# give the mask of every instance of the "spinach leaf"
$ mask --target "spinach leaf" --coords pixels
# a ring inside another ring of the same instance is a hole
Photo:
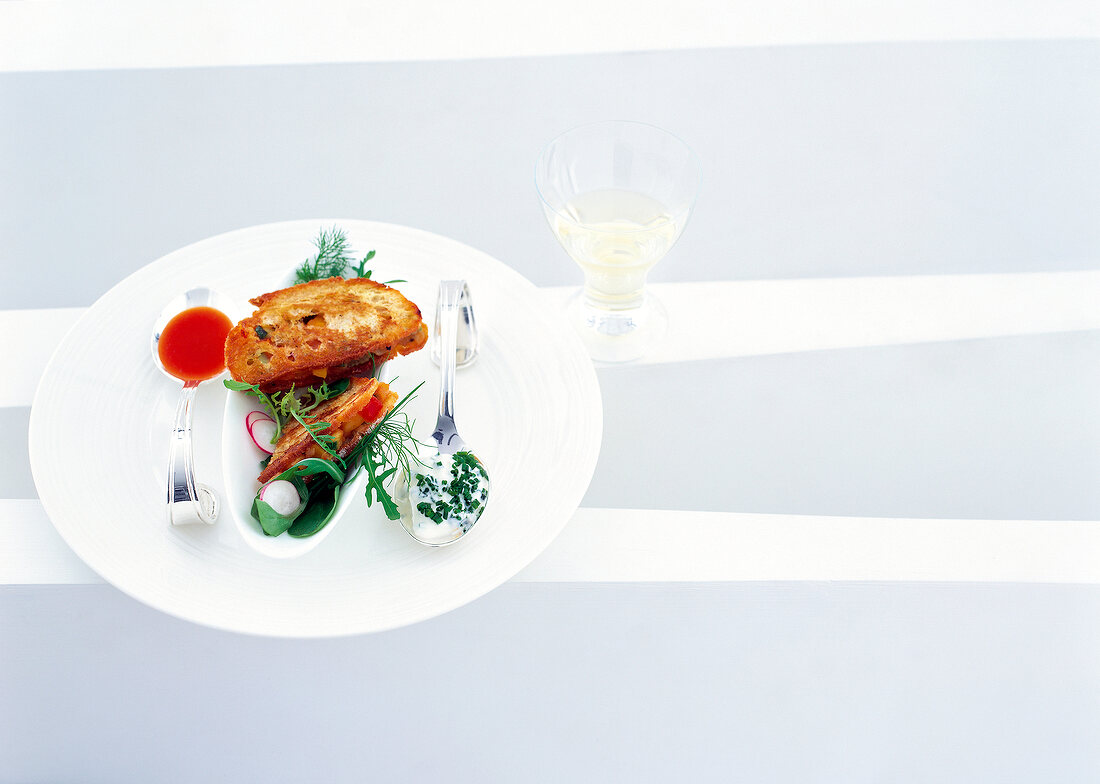
[[[293,524],[298,513],[290,516],[285,516],[278,513],[268,504],[257,496],[254,500],[251,511],[252,516],[259,522],[264,533],[269,536],[277,536],[288,530]]]
[[[316,488],[311,497],[310,505],[298,517],[287,530],[288,535],[298,538],[305,538],[316,533],[329,523],[335,513],[341,490],[341,486],[337,484],[330,484],[326,482],[324,487]]]
[[[316,458],[306,458],[269,481],[286,480],[293,483],[302,502],[293,515],[281,515],[268,504],[260,499],[258,492],[252,506],[251,514],[259,523],[265,534],[275,536],[290,531],[292,536],[308,536],[320,530],[332,517],[339,494],[338,488],[334,493],[333,488],[343,484],[344,473],[332,462]],[[319,475],[312,488],[305,482],[304,477]]]

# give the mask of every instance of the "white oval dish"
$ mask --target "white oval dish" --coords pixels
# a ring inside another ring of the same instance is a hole
[[[245,424],[245,419],[251,411],[263,411],[264,407],[256,397],[242,392],[229,391],[225,401],[222,429],[222,456],[225,491],[224,507],[229,511],[240,534],[249,547],[266,556],[277,558],[295,558],[310,552],[329,536],[343,517],[349,505],[357,499],[362,501],[365,478],[362,472],[342,487],[333,518],[321,530],[309,537],[297,538],[285,533],[278,536],[270,536],[264,533],[258,522],[251,514],[252,503],[261,485],[256,479],[261,470],[260,461],[267,455],[252,441]]]

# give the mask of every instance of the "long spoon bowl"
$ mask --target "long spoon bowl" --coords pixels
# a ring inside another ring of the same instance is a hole
[[[440,454],[451,455],[460,451],[471,451],[459,434],[454,419],[454,391],[456,366],[469,364],[477,355],[477,333],[468,286],[463,280],[447,280],[440,283],[436,314],[441,376],[438,414],[436,428],[432,435]],[[484,505],[474,518],[456,530],[452,537],[444,539],[426,538],[419,535],[408,515],[401,515],[401,524],[408,534],[418,542],[435,547],[453,544],[466,535],[481,517]],[[399,499],[406,499],[411,478],[403,475],[397,479],[396,493]]]

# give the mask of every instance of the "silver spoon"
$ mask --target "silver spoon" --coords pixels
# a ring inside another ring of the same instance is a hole
[[[469,364],[477,355],[477,335],[469,289],[463,280],[448,280],[440,283],[436,322],[438,331],[441,377],[437,424],[432,436],[437,445],[437,456],[428,458],[429,467],[438,461],[449,466],[457,452],[472,453],[458,432],[454,419],[454,396],[455,374],[459,350],[460,310],[464,326],[462,351],[465,361],[461,364]],[[421,516],[413,516],[409,485],[416,478],[402,475],[397,481],[396,494],[398,502],[405,506],[400,522],[411,537],[424,544],[435,546],[452,544],[465,536],[480,518],[484,510],[489,488],[488,477],[480,460],[475,457],[477,465],[468,469],[475,477],[480,474],[478,487],[484,486],[486,497],[477,510],[444,527]]]
[[[455,358],[456,368],[460,369],[472,364],[478,355],[478,329],[469,288],[463,280],[457,310],[457,322]],[[438,339],[432,342],[430,353],[431,359],[437,367],[441,366],[442,340]],[[442,296],[435,309],[434,326],[436,336],[441,336],[441,320],[443,315]]]
[[[192,415],[197,388],[204,381],[190,380],[184,381],[168,372],[161,361],[158,349],[161,334],[169,321],[176,315],[189,308],[207,306],[222,311],[232,320],[233,303],[211,289],[198,286],[171,300],[156,320],[151,339],[151,349],[154,362],[165,375],[176,381],[183,381],[183,386],[177,407],[169,451],[166,500],[168,519],[173,526],[199,523],[214,524],[219,510],[218,497],[212,488],[195,480],[192,440]]]

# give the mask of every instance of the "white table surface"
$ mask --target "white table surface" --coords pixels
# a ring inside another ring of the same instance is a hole
[[[681,7],[682,26],[592,24],[579,33],[548,10],[539,24],[422,2],[398,12],[325,4],[340,29],[292,38],[255,6],[194,3],[148,18],[126,3],[109,19],[81,4],[9,2],[0,6],[0,333],[7,381],[0,390],[0,782],[234,779],[525,781],[1088,781],[1100,776],[1100,633],[1100,394],[1100,52],[1091,5],[937,8],[822,15],[807,6],[768,10],[738,4],[709,18],[703,3]],[[333,641],[277,641],[211,631],[150,610],[101,582],[60,540],[40,507],[25,456],[30,403],[49,353],[87,306],[125,275],[183,244],[236,227],[307,216],[371,218],[426,228],[489,251],[561,301],[578,279],[538,214],[530,174],[539,146],[562,128],[603,115],[643,119],[674,130],[698,150],[706,168],[698,209],[681,242],[652,275],[673,319],[669,338],[640,363],[598,370],[606,421],[601,460],[581,508],[554,544],[515,579],[465,608],[404,630]],[[434,675],[436,661],[459,662],[460,679]],[[621,4],[583,9],[612,19]]]

